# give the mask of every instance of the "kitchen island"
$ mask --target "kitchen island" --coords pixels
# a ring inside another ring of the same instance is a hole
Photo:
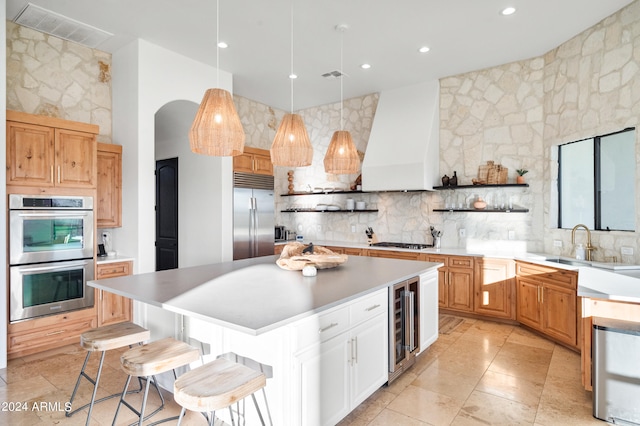
[[[298,271],[281,270],[275,263],[278,256],[255,258],[88,282],[90,286],[117,294],[178,315],[181,325],[176,337],[189,341],[191,337],[209,344],[213,356],[231,351],[272,367],[274,376],[267,381],[267,391],[274,425],[335,424],[387,381],[389,362],[389,316],[388,287],[420,275],[422,286],[430,284],[420,297],[423,311],[420,327],[432,330],[431,343],[437,338],[437,273],[438,263],[353,256],[338,268],[319,270],[316,277],[305,277]]]

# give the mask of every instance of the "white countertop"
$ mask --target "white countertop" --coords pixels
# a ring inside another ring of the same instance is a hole
[[[419,250],[369,246],[368,244],[328,241],[318,241],[316,245],[362,248],[377,250],[392,250],[425,253],[430,254],[455,255],[480,257],[509,258],[534,263],[559,269],[570,270],[578,272],[578,296],[627,302],[640,303],[640,269],[624,269],[625,267],[634,268],[632,265],[619,265],[617,270],[594,267],[587,267],[547,261],[547,259],[559,257],[542,253],[513,252],[493,250],[450,248],[443,248],[438,250],[431,248]]]
[[[359,256],[349,256],[348,261],[336,268],[319,270],[316,277],[303,277],[300,271],[288,271],[280,269],[275,262],[279,256],[267,256],[258,258],[134,275],[88,282],[88,285],[177,313],[198,318],[254,335],[260,334],[366,294],[416,276],[438,267],[438,263]]]
[[[98,264],[105,264],[118,262],[129,261],[134,261],[134,257],[127,256],[120,254],[115,254],[117,255],[113,255],[102,257],[97,257],[96,262]]]

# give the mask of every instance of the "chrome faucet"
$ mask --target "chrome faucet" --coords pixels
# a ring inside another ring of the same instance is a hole
[[[587,226],[583,224],[579,224],[575,226],[574,226],[572,230],[572,243],[575,247],[575,234],[577,229],[580,228],[584,228],[587,233],[587,245],[585,249],[586,251],[586,260],[591,261],[591,252],[597,248],[591,245],[591,233]]]

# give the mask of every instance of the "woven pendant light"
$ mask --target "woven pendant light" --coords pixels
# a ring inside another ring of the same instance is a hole
[[[313,156],[313,149],[306,129],[303,120],[299,114],[285,114],[281,122],[273,142],[270,150],[272,163],[277,166],[301,167],[311,165]]]
[[[213,88],[206,91],[189,133],[190,146],[193,153],[214,156],[234,156],[243,154],[245,135],[231,95],[228,91],[217,88]]]
[[[340,130],[334,132],[326,154],[324,160],[324,165],[326,173],[339,174],[354,174],[359,172],[360,164],[359,156],[352,139],[351,135],[348,131]]]
[[[335,131],[331,140],[324,159],[325,172],[332,174],[355,174],[359,172],[360,166],[360,159],[352,138],[350,133],[344,130],[343,117],[343,80],[344,76],[343,69],[343,35],[348,26],[343,24],[336,26],[336,30],[341,31],[341,49],[340,54],[341,58],[340,79],[340,96],[341,100],[340,109],[340,114],[341,130]]]
[[[203,98],[189,132],[189,139],[192,152],[212,156],[236,156],[242,154],[244,149],[245,135],[230,92],[219,88],[213,88],[206,91]],[[216,69],[217,85],[219,85],[219,0],[216,1]]]
[[[290,36],[291,44],[290,54],[291,60],[290,84],[291,104],[291,113],[285,115],[282,120],[274,138],[270,151],[272,164],[276,166],[299,167],[312,165],[313,149],[303,120],[300,115],[293,113],[293,82],[297,77],[294,72],[293,65],[293,15],[293,0],[291,1],[291,20],[290,24],[291,38]]]

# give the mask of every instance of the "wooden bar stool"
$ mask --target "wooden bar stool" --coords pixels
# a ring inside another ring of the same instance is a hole
[[[150,339],[150,331],[131,322],[124,322],[93,329],[81,334],[80,343],[81,347],[88,351],[69,402],[70,407],[72,405],[81,381],[83,377],[89,381],[94,386],[92,396],[90,402],[77,409],[64,413],[67,417],[71,416],[89,406],[89,409],[86,424],[89,424],[94,404],[121,395],[118,393],[102,398],[96,401],[96,396],[106,352],[105,351],[134,345]],[[91,378],[85,371],[90,357],[93,352],[101,352],[98,370],[95,379]]]
[[[179,426],[187,410],[209,413],[209,424],[213,426],[215,419],[215,411],[221,409],[229,407],[235,403],[251,395],[262,424],[265,424],[254,393],[266,386],[266,378],[265,374],[241,364],[230,361],[224,358],[217,359],[192,370],[180,376],[174,383],[174,399],[182,408],[178,422]],[[233,413],[231,413],[232,424],[235,424],[233,420]]]
[[[184,342],[169,337],[130,349],[121,356],[121,362],[122,368],[128,376],[117,407],[112,424],[115,425],[121,405],[125,405],[139,417],[138,424],[142,425],[143,421],[152,416],[164,408],[164,400],[161,394],[161,405],[145,418],[144,414],[146,406],[150,382],[152,378],[157,389],[158,387],[155,375],[173,370],[175,375],[175,369],[189,364],[200,358],[199,350]],[[132,377],[145,378],[146,384],[140,412],[125,400],[129,384]]]

